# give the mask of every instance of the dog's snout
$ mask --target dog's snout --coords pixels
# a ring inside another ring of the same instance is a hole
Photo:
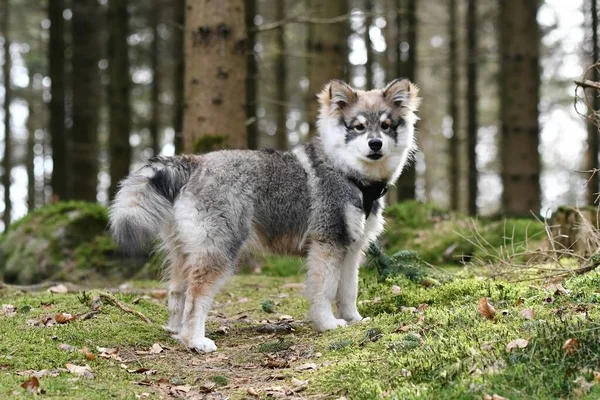
[[[374,138],[369,140],[368,144],[371,150],[372,149],[374,151],[379,151],[382,147],[383,143],[381,139],[377,138]]]

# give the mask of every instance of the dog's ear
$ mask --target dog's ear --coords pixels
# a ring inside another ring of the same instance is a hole
[[[418,97],[419,90],[418,86],[407,79],[396,79],[388,84],[383,90],[382,92],[385,99],[396,107],[402,107],[410,109],[412,111],[416,111],[421,103],[421,98]]]
[[[326,107],[331,111],[342,110],[358,100],[358,93],[346,83],[339,80],[333,80],[327,84],[319,95],[319,101],[322,106]]]

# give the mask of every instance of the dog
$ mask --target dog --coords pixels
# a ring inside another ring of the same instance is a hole
[[[168,272],[168,323],[165,328],[184,345],[200,352],[211,352],[217,349],[215,342],[205,336],[205,323],[214,296],[233,273],[243,252],[256,248],[280,254],[305,256],[307,273],[306,294],[311,301],[309,316],[318,332],[334,329],[362,320],[356,305],[358,290],[358,270],[364,250],[383,230],[383,197],[388,187],[397,180],[415,149],[414,130],[420,100],[417,86],[408,80],[395,80],[380,90],[360,91],[339,80],[329,82],[318,96],[320,107],[317,125],[318,134],[310,141],[290,151],[262,150],[223,150],[205,154],[151,158],[145,166],[124,179],[110,209],[110,227],[113,237],[121,248],[132,253],[144,253],[158,238],[160,248],[165,252]]]

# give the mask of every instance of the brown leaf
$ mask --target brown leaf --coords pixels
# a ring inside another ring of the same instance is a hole
[[[417,308],[417,312],[422,312],[428,308],[430,306],[426,303],[422,303],[424,304],[419,304]]]
[[[92,353],[91,353],[87,347],[83,347],[81,350],[81,352],[85,357],[88,360],[95,360],[96,356]]]
[[[279,358],[278,359],[272,358],[268,358],[265,362],[265,367],[272,369],[286,368],[289,367],[289,362],[290,361]]]
[[[534,318],[535,313],[533,308],[528,308],[530,309],[523,309],[520,313],[523,317],[529,320],[533,320]]]
[[[64,324],[74,320],[78,317],[77,316],[73,314],[67,313],[60,313],[55,316],[55,318],[56,322],[60,324]]]
[[[510,342],[506,345],[506,350],[507,352],[511,352],[514,348],[523,348],[527,347],[528,343],[529,343],[528,340],[519,338],[514,340]]]
[[[478,309],[479,313],[485,317],[487,319],[493,319],[496,313],[495,309],[492,305],[488,303],[487,299],[484,297],[482,297],[479,302]]]
[[[577,339],[573,338],[569,338],[571,339],[566,340],[562,347],[562,349],[567,355],[572,356],[576,351],[579,347],[579,343]]]
[[[408,332],[410,330],[410,326],[408,325],[404,325],[400,327],[395,330],[395,332]]]
[[[83,376],[90,379],[94,378],[94,376],[92,372],[92,369],[87,364],[84,366],[80,366],[69,363],[68,362],[65,366],[70,373],[79,376]]]
[[[63,284],[59,284],[54,286],[53,286],[48,289],[48,292],[56,294],[64,294],[68,293],[68,288]]]
[[[247,387],[247,393],[252,396],[258,397],[259,396],[259,392],[256,391],[253,387],[249,387],[248,389]]]
[[[21,387],[30,393],[38,393],[39,389],[39,381],[37,377],[34,376],[29,379],[25,381],[21,384]]]
[[[307,363],[294,368],[298,371],[312,370],[316,370],[317,369],[317,365],[314,363]]]

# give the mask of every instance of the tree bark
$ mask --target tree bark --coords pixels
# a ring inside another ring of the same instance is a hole
[[[68,139],[65,126],[65,31],[63,14],[64,8],[63,0],[48,0],[48,14],[51,25],[49,31],[49,74],[51,81],[51,98],[49,106],[50,116],[49,124],[51,140],[53,168],[51,180],[51,184],[54,198],[58,200],[65,200],[69,198],[68,185],[68,153],[67,149]]]
[[[2,184],[4,188],[4,201],[5,207],[3,215],[4,229],[6,230],[10,226],[12,206],[10,198],[12,178],[11,180],[12,160],[12,140],[11,117],[10,106],[12,101],[11,72],[10,37],[9,24],[10,26],[10,9],[9,0],[3,0],[2,5],[2,12],[0,12],[1,19],[0,24],[1,34],[3,38],[3,52],[4,56],[3,73],[5,93],[4,100],[4,134],[5,138],[4,143],[4,152],[2,164],[3,169],[2,180]]]
[[[347,80],[347,60],[348,56],[347,39],[347,21],[331,24],[310,24],[308,28],[308,40],[307,47],[308,51],[307,72],[309,81],[308,102],[310,131],[309,135],[313,137],[316,133],[316,123],[319,106],[316,100],[316,96],[330,80],[335,79]],[[347,13],[347,6],[346,1],[308,0],[309,12],[322,18],[330,18],[339,16]]]
[[[98,65],[101,55],[101,43],[99,29],[102,22],[101,6],[97,0],[77,0],[72,3],[72,23],[73,107],[73,120],[71,150],[72,158],[71,191],[73,199],[92,201],[96,201],[97,191],[97,181],[99,165],[98,136],[99,114],[101,102],[101,85]]]
[[[110,173],[111,183],[109,191],[109,199],[113,198],[117,191],[119,182],[128,174],[131,160],[131,147],[129,141],[131,126],[130,83],[128,49],[127,37],[129,29],[128,24],[129,19],[126,0],[108,0],[108,15],[109,37],[108,54],[110,83],[108,87],[109,109],[109,135]]]
[[[151,46],[151,65],[153,78],[151,88],[151,116],[150,125],[151,147],[153,152],[153,156],[157,156],[160,152],[161,148],[160,137],[160,105],[159,101],[160,87],[159,40],[158,26],[160,21],[160,17],[161,9],[159,0],[153,0],[150,12],[150,24],[152,28],[152,32],[153,36]]]
[[[258,64],[255,52],[255,48],[257,41],[256,25],[254,19],[257,14],[257,0],[246,0],[245,18],[248,31],[248,51],[246,55],[247,59],[246,96],[247,139],[247,144],[249,149],[258,149],[258,123],[256,114],[258,94]]]
[[[587,170],[595,170],[599,168],[598,158],[599,148],[599,127],[600,119],[594,115],[600,113],[600,99],[596,89],[588,90],[590,96],[593,100],[593,109],[590,114],[591,120],[588,120],[588,133],[587,166]],[[598,19],[597,0],[590,0],[590,15],[592,47],[590,54],[591,58],[591,65],[600,61],[600,52],[598,40]],[[588,204],[594,204],[600,192],[600,177],[598,173],[595,173],[588,182],[587,191],[587,200]],[[600,81],[600,75],[598,71],[598,67],[592,69],[592,74],[590,78],[595,82]]]
[[[371,40],[369,31],[372,24],[373,20],[372,14],[374,10],[373,3],[371,0],[366,0],[365,5],[365,11],[367,14],[365,17],[365,37],[364,37],[367,56],[367,60],[365,66],[365,74],[366,82],[365,86],[366,90],[370,90],[374,88],[373,81],[373,69],[374,53]]]
[[[185,31],[185,91],[186,107],[184,111],[184,141],[186,152],[197,151],[207,149],[205,144],[214,141],[222,142],[222,147],[243,148],[247,147],[246,126],[246,72],[247,36],[245,21],[245,0],[225,0],[217,2],[209,0],[187,0]]]
[[[535,0],[505,0],[500,3],[500,29],[501,33],[500,46],[501,57],[500,74],[500,81],[502,140],[501,150],[503,194],[503,209],[505,213],[513,215],[529,215],[531,211],[538,213],[541,206],[539,143],[539,113],[538,109],[540,84],[539,49],[540,44],[539,29],[536,18],[539,1]]]
[[[449,103],[449,112],[452,122],[452,135],[449,141],[449,157],[450,167],[449,175],[450,197],[450,203],[451,209],[457,211],[459,208],[460,179],[459,174],[460,157],[459,148],[460,117],[458,105],[458,83],[459,79],[458,72],[457,24],[457,7],[456,0],[449,0],[449,66],[450,70],[449,91],[448,99]]]
[[[275,64],[275,70],[277,110],[276,125],[277,125],[276,142],[277,149],[284,150],[288,148],[288,133],[286,124],[287,120],[287,92],[286,88],[287,80],[286,52],[285,31],[285,23],[277,29],[276,37],[277,45],[277,52]],[[277,2],[276,18],[279,22],[285,18],[285,2],[282,0]]]
[[[185,103],[184,98],[185,94],[185,90],[184,86],[185,82],[184,38],[185,12],[185,0],[175,0],[173,5],[174,9],[174,17],[175,27],[173,30],[173,57],[175,61],[175,65],[173,77],[174,79],[174,114],[173,125],[175,134],[174,141],[175,153],[180,155],[183,151],[183,118]]]
[[[467,128],[468,182],[467,211],[470,216],[475,216],[477,212],[478,175],[476,159],[476,151],[478,124],[478,108],[477,85],[477,60],[478,56],[477,41],[477,11],[476,4],[477,0],[468,0],[467,15],[467,116]]]
[[[406,5],[406,13],[403,21],[405,26],[406,38],[409,46],[408,51],[408,56],[405,62],[402,57],[400,54],[401,67],[399,65],[400,71],[405,77],[414,82],[416,80],[417,56],[417,28],[418,23],[417,18],[417,0],[407,0]],[[398,201],[412,200],[416,198],[416,167],[413,162],[408,168],[404,170],[397,182]]]

